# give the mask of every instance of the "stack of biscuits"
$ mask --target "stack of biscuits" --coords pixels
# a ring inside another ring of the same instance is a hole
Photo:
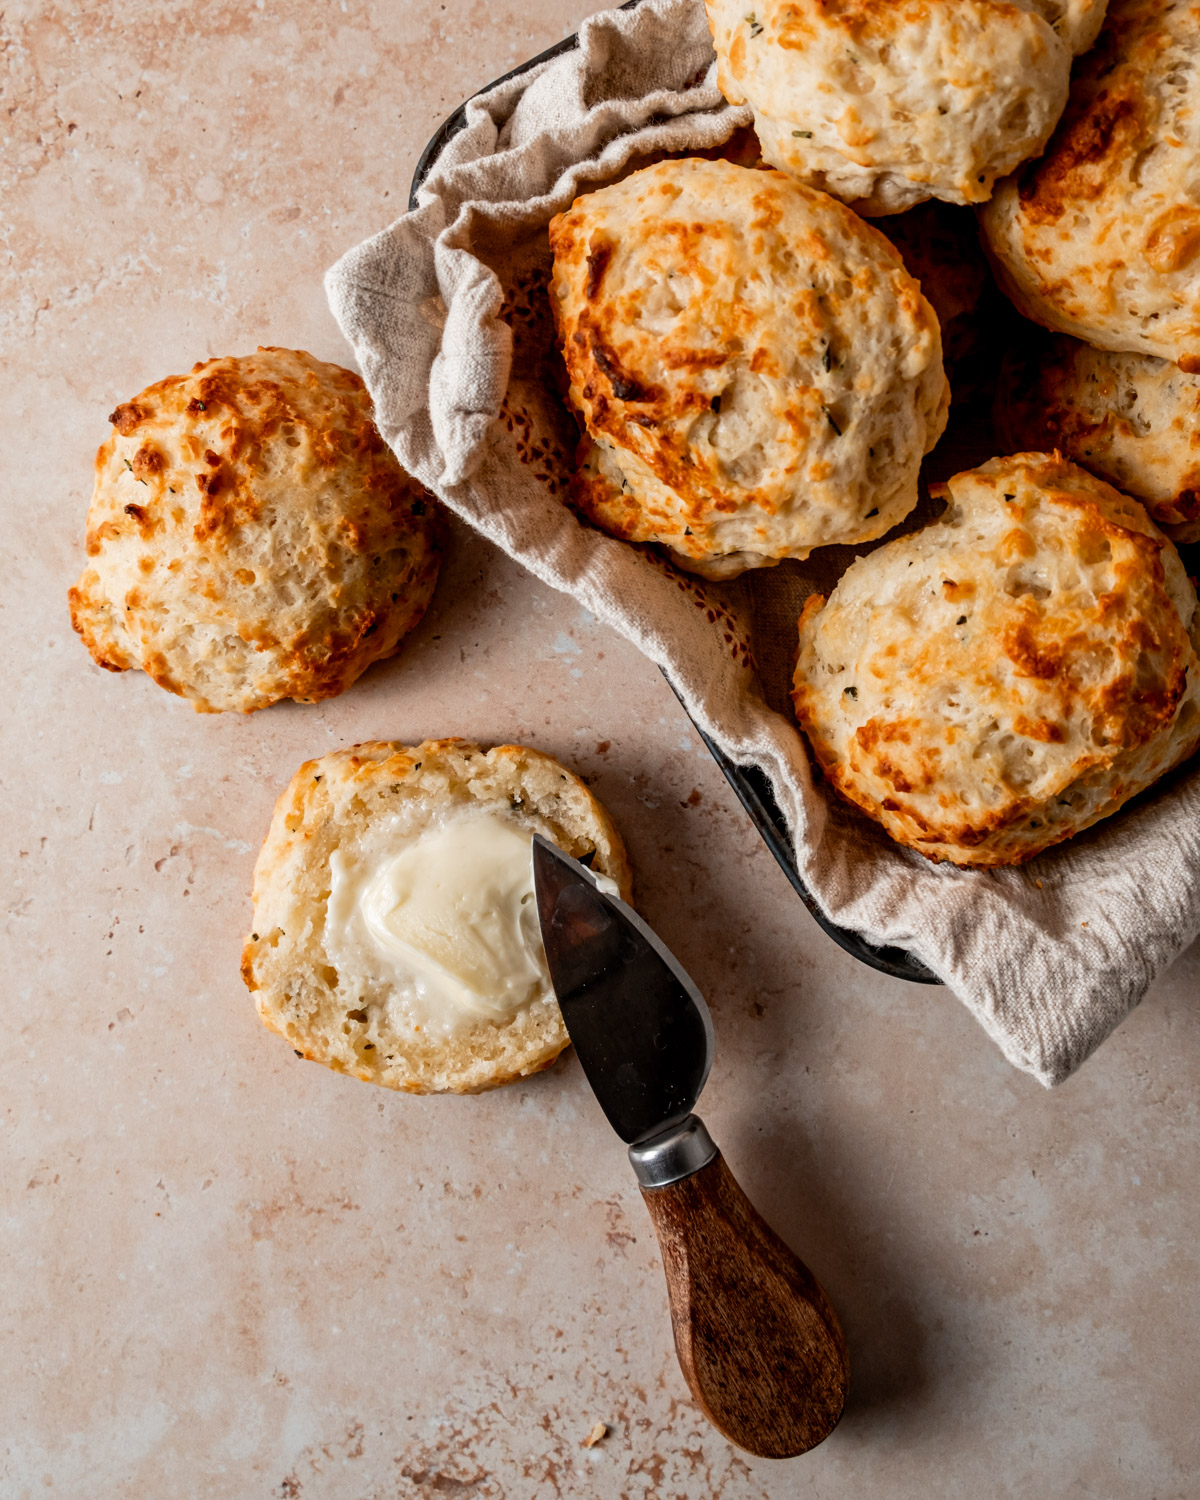
[[[1176,545],[1200,539],[1200,140],[1200,20],[1181,0],[919,0],[900,6],[881,0],[706,0],[722,92],[753,112],[761,160],[666,159],[580,197],[551,223],[551,303],[581,439],[570,499],[584,519],[621,539],[662,548],[676,565],[714,580],[806,559],[816,548],[884,539],[916,508],[923,460],[944,433],[951,393],[978,397],[981,349],[996,387],[987,461],[929,491],[947,503],[941,519],[861,555],[827,598],[810,596],[800,621],[792,703],[826,780],[900,841],[932,859],[982,867],[1022,861],[1096,823],[1193,753],[1200,742],[1200,609]],[[1006,361],[978,338],[981,304],[1007,296]]]
[[[1200,11],[1175,1],[1035,0],[706,0],[723,93],[752,112],[760,151],[656,161],[581,197],[550,223],[551,303],[580,440],[570,502],[589,523],[714,581],[805,559],[835,544],[867,547],[827,597],[811,593],[800,617],[792,699],[827,781],[900,842],[932,859],[986,867],[1022,862],[1111,814],[1200,746],[1200,608],[1177,546],[1200,538]],[[263,347],[251,356],[211,359],[118,405],[97,461],[83,572],[70,594],[72,621],[98,665],[117,672],[137,667],[205,713],[331,698],[399,647],[431,602],[445,535],[437,501],[399,467],[377,430],[362,380],[300,351]],[[532,913],[531,835],[548,836],[628,900],[632,880],[619,833],[580,779],[539,751],[444,738],[412,746],[377,740],[304,762],[281,798],[258,863],[243,973],[264,1021],[304,1056],[364,1079],[411,1092],[478,1091],[546,1068],[567,1042]],[[994,400],[998,455],[927,490],[947,502],[941,519],[887,541],[918,505],[924,460],[946,430],[952,392],[975,395],[994,352],[979,339],[980,310],[997,285],[1021,314]]]

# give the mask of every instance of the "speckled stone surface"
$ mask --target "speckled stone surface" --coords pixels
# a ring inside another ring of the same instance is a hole
[[[92,666],[69,628],[64,592],[79,570],[92,455],[115,402],[198,359],[273,342],[346,358],[320,289],[325,265],[402,209],[416,153],[459,98],[574,27],[584,6],[330,2],[18,4],[0,15],[0,457],[6,545],[3,749],[4,1021],[0,1238],[0,1496],[383,1499],[387,1497],[954,1500],[961,1496],[1192,1500],[1200,1491],[1197,1325],[1200,1273],[1200,952],[1193,948],[1079,1076],[1051,1095],[1009,1068],[951,995],[876,977],[834,948],[800,908],[656,672],[614,635],[461,532],[433,609],[407,649],[335,703],[201,717],[139,675],[111,676]],[[251,869],[275,797],[300,759],[358,739],[454,733],[540,745],[586,773],[629,839],[642,907],[711,998],[719,1046],[703,1114],[761,1211],[815,1267],[844,1318],[855,1372],[847,1417],[821,1450],[784,1465],[744,1458],[698,1419],[673,1359],[658,1253],[624,1156],[569,1056],[537,1080],[476,1099],[397,1098],[301,1062],[259,1026],[237,971]]]

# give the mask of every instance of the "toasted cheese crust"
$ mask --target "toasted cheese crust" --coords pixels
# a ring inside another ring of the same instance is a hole
[[[1097,45],[1076,71],[1068,108],[1044,156],[1001,186],[980,220],[1002,287],[1026,317],[1102,348],[1144,352],[1200,371],[1200,199],[1195,188],[1200,169],[1200,73],[1196,72],[1200,10],[1187,0],[1113,0]]]
[[[997,0],[791,0],[705,0],[718,61],[718,84],[731,103],[751,105],[766,161],[870,214],[893,214],[931,197],[961,204],[986,202],[996,181],[1042,150],[1066,104],[1072,55],[1091,43],[1104,12],[1103,0],[1067,5]]]
[[[1016,448],[1058,449],[1068,458],[1141,501],[1159,526],[1177,543],[1200,542],[1200,374],[1187,374],[1173,363],[1143,354],[1098,350],[1062,334],[1039,339],[1026,350],[1006,360],[996,402],[997,431],[1005,443]]]
[[[141,667],[161,686],[190,700],[198,711],[255,710],[287,697],[310,702],[340,694],[373,662],[389,655],[419,620],[433,595],[444,532],[436,503],[399,465],[374,426],[370,400],[359,376],[300,351],[262,347],[255,355],[213,359],[150,387],[112,412],[113,435],[99,449],[86,538],[87,566],[69,596],[73,625],[98,664],[116,672]]]
[[[809,553],[816,546],[878,538],[916,505],[918,465],[944,429],[949,396],[936,317],[892,245],[838,202],[771,170],[756,171],[721,160],[666,160],[580,198],[549,226],[554,259],[551,299],[570,383],[569,399],[587,428],[573,500],[591,520],[619,538],[667,545],[688,567],[727,573]]]
[[[263,1022],[305,1057],[365,1081],[412,1093],[485,1091],[548,1067],[569,1042],[554,996],[536,999],[505,1022],[482,1018],[448,1036],[409,1024],[390,1002],[388,985],[375,976],[335,967],[324,941],[334,853],[351,850],[368,863],[385,851],[397,823],[416,836],[449,813],[487,813],[509,822],[521,832],[541,834],[616,882],[624,899],[631,897],[631,874],[622,842],[607,813],[581,781],[548,755],[523,746],[504,745],[488,750],[454,737],[407,747],[395,742],[371,742],[327,754],[300,767],[279,800],[254,873],[252,931],[243,951],[242,973]]]
[[[1021,453],[955,476],[947,485],[951,508],[943,520],[853,563],[829,597],[808,600],[800,624],[794,695],[797,716],[830,783],[899,840],[931,858],[976,867],[1020,862],[1096,823],[1195,751],[1200,739],[1200,610],[1178,555],[1138,504],[1057,455]]]

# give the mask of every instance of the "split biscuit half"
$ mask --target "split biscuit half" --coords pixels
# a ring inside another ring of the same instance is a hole
[[[477,1093],[534,1073],[550,1065],[569,1041],[548,977],[532,899],[532,835],[540,833],[630,897],[631,877],[624,846],[607,812],[578,777],[543,752],[512,744],[485,749],[453,737],[410,746],[373,741],[303,763],[280,798],[254,872],[252,931],[243,951],[242,972],[264,1023],[305,1057],[366,1081],[413,1093]]]

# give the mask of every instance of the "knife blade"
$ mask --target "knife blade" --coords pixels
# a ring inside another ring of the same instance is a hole
[[[706,1003],[692,980],[642,919],[616,896],[602,893],[590,872],[540,836],[535,839],[534,870],[539,919],[553,987],[586,1076],[614,1130],[627,1143],[641,1142],[684,1120],[693,1109],[710,1071],[714,1032]]]
[[[688,1385],[708,1419],[729,1439],[759,1457],[791,1457],[811,1449],[832,1431],[844,1408],[849,1377],[845,1339],[829,1300],[811,1272],[756,1213],[694,1110],[712,1064],[712,1021],[701,993],[663,942],[627,904],[600,888],[595,875],[538,834],[532,841],[537,911],[552,984],[585,1075],[614,1130],[625,1141],[663,1255],[677,1356]]]

